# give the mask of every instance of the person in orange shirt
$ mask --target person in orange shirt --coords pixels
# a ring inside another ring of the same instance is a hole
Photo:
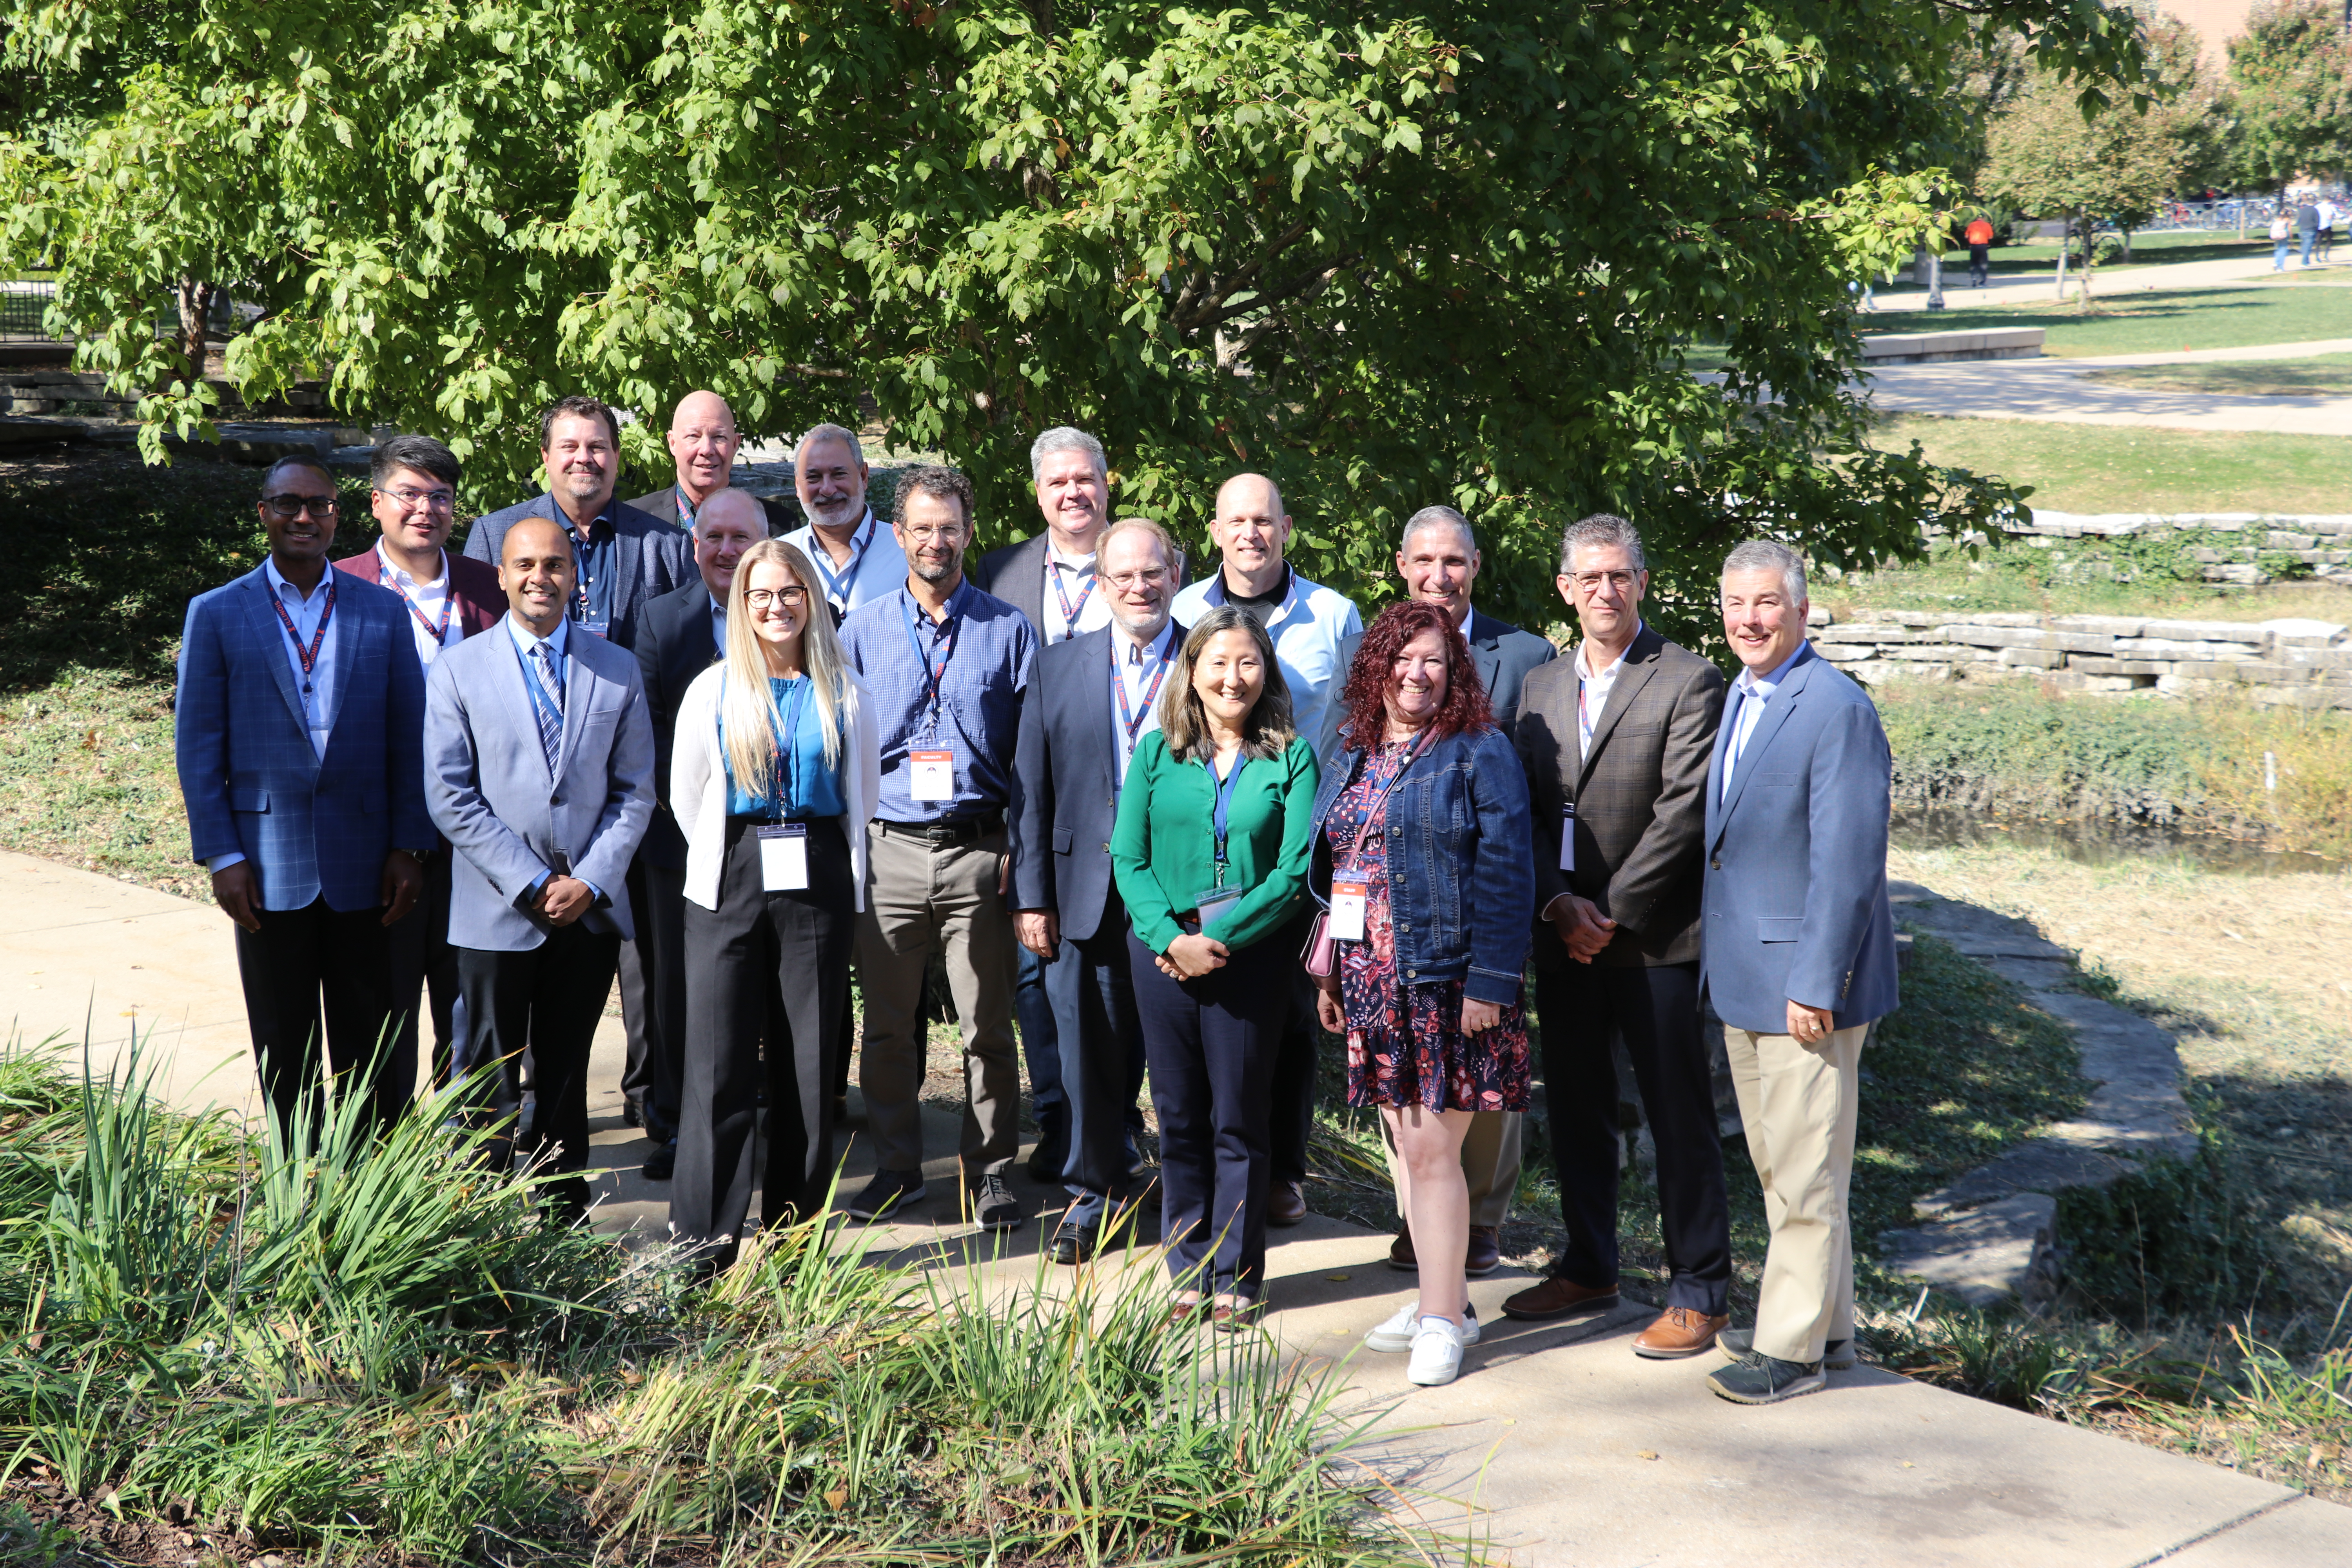
[[[1989,279],[1989,250],[1996,236],[1994,227],[1986,217],[1979,216],[1966,226],[1963,236],[1969,251],[1969,267],[1972,287],[1982,288],[1987,286]]]

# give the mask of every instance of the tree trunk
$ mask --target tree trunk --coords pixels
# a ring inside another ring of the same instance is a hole
[[[2056,300],[2063,304],[2064,300],[2066,265],[2073,226],[2072,218],[2062,220],[2061,246],[2057,264],[2056,285]]]
[[[208,351],[208,321],[219,293],[218,286],[209,281],[184,277],[175,284],[174,294],[180,329],[180,353],[187,370],[187,384],[192,387],[205,378]]]

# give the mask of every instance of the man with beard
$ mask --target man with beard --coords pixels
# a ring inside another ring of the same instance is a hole
[[[794,456],[795,489],[808,523],[782,536],[808,557],[820,574],[823,590],[838,623],[848,612],[877,598],[895,594],[908,578],[908,563],[892,529],[877,519],[866,500],[870,472],[856,435],[840,425],[820,424],[803,436]]]

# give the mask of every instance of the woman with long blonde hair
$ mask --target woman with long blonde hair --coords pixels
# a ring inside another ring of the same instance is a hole
[[[878,746],[866,692],[844,658],[810,561],[796,546],[771,538],[742,553],[727,598],[725,658],[689,686],[677,712],[671,796],[688,845],[686,886],[687,1019],[679,1141],[670,1218],[679,1239],[700,1244],[716,1268],[732,1261],[757,1179],[766,1224],[811,1215],[820,1207],[832,1175],[832,1054],[846,1008],[854,915],[862,908],[866,833],[878,782]],[[767,1116],[764,1167],[755,1171],[763,1040]]]

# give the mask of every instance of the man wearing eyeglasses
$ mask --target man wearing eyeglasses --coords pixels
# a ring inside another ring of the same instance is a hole
[[[1539,1321],[1607,1311],[1619,1305],[1618,1193],[1621,1130],[1614,1042],[1622,1039],[1654,1142],[1663,1246],[1670,1275],[1664,1312],[1631,1342],[1636,1355],[1672,1360],[1705,1352],[1727,1325],[1730,1261],[1727,1209],[1708,1050],[1699,1026],[1699,973],[1706,782],[1726,687],[1716,667],[1645,626],[1638,610],[1649,581],[1639,534],[1625,519],[1596,513],[1565,531],[1557,586],[1580,623],[1577,653],[1526,677],[1514,738],[1529,784],[1539,915],[1553,930],[1536,938],[1535,966],[1549,1134],[1558,1170],[1566,1243],[1549,1277],[1505,1301],[1508,1316]]]
[[[1498,724],[1508,734],[1526,676],[1558,658],[1550,640],[1474,609],[1471,596],[1484,563],[1472,524],[1451,506],[1423,507],[1407,520],[1394,560],[1410,597],[1442,606],[1460,627]],[[1521,1113],[1498,1110],[1476,1111],[1462,1143],[1461,1159],[1470,1196],[1470,1223],[1464,1270],[1472,1277],[1484,1277],[1500,1266],[1499,1237],[1521,1170]],[[1339,702],[1328,705],[1318,752],[1328,767],[1340,753],[1337,731],[1344,716]],[[1409,1228],[1399,1231],[1388,1256],[1391,1268],[1417,1272],[1417,1256]],[[1356,632],[1340,642],[1339,668],[1350,669],[1363,637]],[[1389,1149],[1393,1182],[1401,1168],[1393,1146]]]
[[[282,459],[267,472],[257,511],[270,548],[260,567],[193,600],[185,618],[175,709],[176,765],[191,829],[193,857],[210,869],[215,898],[235,923],[237,959],[262,1084],[281,1128],[290,1137],[304,1105],[318,1111],[322,1057],[364,1098],[378,1125],[399,1115],[414,1086],[389,1070],[380,1043],[394,1006],[387,932],[410,914],[425,885],[420,859],[436,841],[423,789],[424,678],[405,605],[393,592],[328,567],[340,510],[333,479],[312,459]]]
[[[445,550],[452,528],[459,465],[452,450],[429,436],[400,435],[377,444],[371,466],[371,510],[381,534],[374,547],[334,562],[337,570],[394,592],[404,601],[418,658],[428,668],[441,650],[496,625],[507,611],[496,569]],[[447,1082],[453,1041],[460,1028],[457,955],[446,941],[451,886],[448,856],[437,834],[425,864],[425,886],[416,919],[400,921],[391,931],[392,988],[401,1025],[386,1070],[404,1086],[415,1084],[419,1031],[417,1000],[422,984],[434,1025],[430,1079],[436,1088]]]

